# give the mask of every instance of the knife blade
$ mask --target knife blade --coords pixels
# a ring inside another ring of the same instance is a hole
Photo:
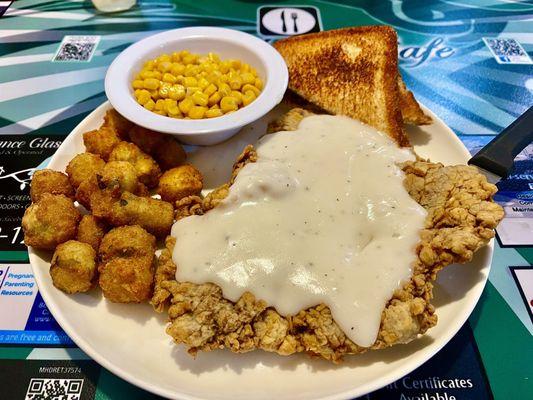
[[[516,120],[499,134],[468,161],[468,164],[476,166],[487,178],[489,182],[495,184],[500,180],[507,177],[512,169],[515,157],[525,148],[533,142],[533,106],[532,106]]]
[[[282,32],[287,32],[287,29],[285,19],[285,11],[284,9],[281,13],[282,27]]]

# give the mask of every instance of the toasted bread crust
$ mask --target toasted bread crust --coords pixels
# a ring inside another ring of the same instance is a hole
[[[425,114],[416,100],[412,92],[408,90],[400,75],[398,75],[398,85],[400,96],[400,105],[402,116],[404,123],[416,125],[427,125],[432,123],[431,117]]]
[[[409,146],[409,141],[403,127],[403,123],[399,100],[397,52],[397,35],[393,28],[386,26],[369,26],[363,27],[347,28],[293,37],[278,41],[274,45],[284,58],[289,68],[289,88],[304,98],[331,113],[346,115],[360,120],[389,135],[401,146]]]

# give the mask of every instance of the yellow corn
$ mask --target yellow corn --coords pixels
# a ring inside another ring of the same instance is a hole
[[[180,101],[178,106],[179,106],[180,111],[185,114],[188,114],[189,110],[194,106],[194,102],[193,101],[190,97],[187,97]]]
[[[218,109],[210,109],[205,112],[205,117],[208,118],[213,118],[222,116],[223,114],[222,110]]]
[[[226,113],[228,112],[237,110],[238,108],[237,100],[235,98],[228,96],[226,96],[221,99],[220,103],[220,107],[223,112]]]
[[[187,115],[192,119],[200,119],[204,118],[205,112],[206,114],[207,109],[206,107],[198,106],[194,106],[192,107],[191,107]]]

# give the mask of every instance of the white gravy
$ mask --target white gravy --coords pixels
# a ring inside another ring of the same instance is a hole
[[[245,166],[239,173],[226,198],[219,206],[202,216],[192,216],[176,222],[171,233],[177,239],[172,258],[178,267],[176,280],[197,283],[211,282],[221,287],[225,298],[235,301],[247,290],[265,301],[282,315],[288,316],[320,303],[328,305],[335,320],[350,339],[360,346],[370,346],[376,341],[382,311],[395,290],[410,278],[420,231],[423,227],[427,212],[409,196],[403,185],[403,173],[396,163],[415,159],[410,150],[400,148],[387,136],[364,124],[346,117],[319,115],[304,118],[296,131],[280,132],[264,136],[257,144],[258,161]]]

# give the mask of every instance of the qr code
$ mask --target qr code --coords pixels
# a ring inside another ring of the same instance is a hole
[[[527,53],[519,43],[515,39],[507,38],[483,38],[483,40],[488,47],[498,63],[503,64],[531,64],[531,60]]]
[[[83,379],[50,379],[34,378],[30,381],[26,395],[25,400],[80,400],[83,386]]]
[[[100,40],[100,36],[65,36],[62,41],[54,57],[53,61],[66,62],[89,62],[92,58],[93,55]]]

